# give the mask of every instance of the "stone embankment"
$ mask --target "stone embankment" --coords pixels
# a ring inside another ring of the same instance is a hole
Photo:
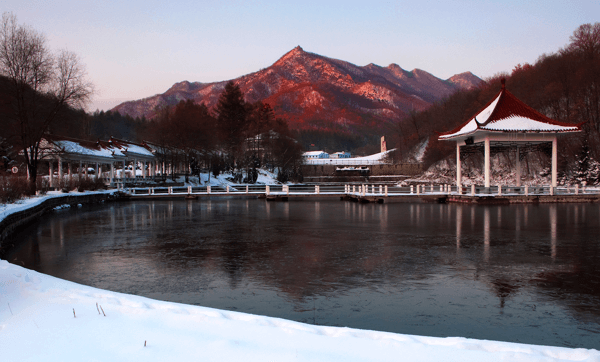
[[[74,206],[80,204],[87,204],[98,203],[118,198],[116,192],[104,192],[100,193],[69,194],[50,197],[25,209],[10,213],[0,220],[0,249],[4,247],[3,242],[14,232],[48,212],[59,206],[66,205]]]

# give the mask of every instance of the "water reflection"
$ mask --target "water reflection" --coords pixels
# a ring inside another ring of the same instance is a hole
[[[102,288],[167,300],[287,318],[305,322],[437,336],[457,336],[565,346],[600,348],[600,247],[596,236],[600,230],[600,213],[597,205],[544,205],[488,206],[423,204],[362,204],[334,201],[267,202],[262,200],[230,200],[192,201],[188,200],[124,203],[57,212],[15,239],[24,240],[4,258],[51,275]]]

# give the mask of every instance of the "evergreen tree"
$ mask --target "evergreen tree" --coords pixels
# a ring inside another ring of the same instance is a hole
[[[217,125],[224,150],[228,154],[232,166],[235,167],[237,162],[241,158],[241,153],[245,139],[245,132],[247,128],[249,110],[239,86],[230,81],[226,85],[224,90],[219,99],[216,110],[218,116],[217,121]]]

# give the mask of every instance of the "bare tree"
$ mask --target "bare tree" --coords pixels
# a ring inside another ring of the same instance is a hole
[[[570,38],[571,43],[568,49],[579,51],[584,54],[585,57],[591,60],[596,58],[600,53],[600,23],[597,22],[593,24],[590,23],[584,24],[578,27]]]
[[[35,193],[37,172],[40,155],[40,143],[44,135],[48,133],[52,125],[60,119],[61,113],[69,107],[80,108],[87,102],[93,91],[93,85],[87,81],[85,69],[76,55],[66,50],[54,53],[48,48],[44,35],[27,26],[17,24],[17,17],[11,13],[3,13],[0,31],[0,74],[6,76],[10,82],[9,96],[11,105],[7,133],[22,151],[26,162],[31,193]]]

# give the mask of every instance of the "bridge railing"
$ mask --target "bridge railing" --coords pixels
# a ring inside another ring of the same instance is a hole
[[[283,185],[279,184],[269,185],[244,184],[236,185],[184,186],[160,187],[145,187],[129,188],[125,190],[134,196],[151,195],[185,195],[189,194],[204,195],[277,195],[345,195],[349,194],[362,195],[438,195],[442,194],[482,196],[528,195],[571,195],[600,194],[600,188],[596,187],[564,186],[553,188],[549,186],[523,186],[497,185],[487,188],[480,185],[470,185],[458,187],[454,185],[440,184],[424,184],[404,186],[371,183],[373,184],[316,185]]]

